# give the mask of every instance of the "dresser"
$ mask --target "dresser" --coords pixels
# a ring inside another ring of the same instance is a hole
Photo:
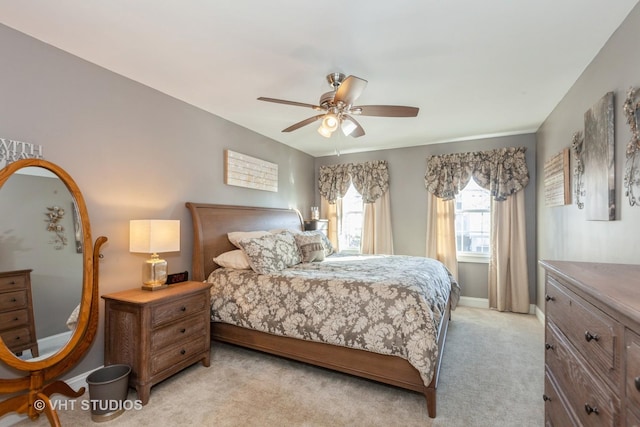
[[[24,350],[30,350],[32,357],[38,357],[39,353],[37,339],[35,331],[35,323],[33,311],[30,274],[32,269],[3,272],[0,272],[0,335],[7,346],[14,354],[21,355]]]
[[[211,284],[191,281],[178,283],[156,291],[149,291],[138,288],[101,296],[105,301],[105,365],[124,364],[131,366],[129,385],[136,388],[139,399],[144,406],[148,402],[152,386],[200,360],[207,368],[210,364],[210,288]]]
[[[541,266],[545,269],[545,387],[544,393],[546,425],[561,426],[581,425],[588,426],[640,426],[640,265],[605,264],[555,261],[540,261]]]

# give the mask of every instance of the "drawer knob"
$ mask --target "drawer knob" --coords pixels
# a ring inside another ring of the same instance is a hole
[[[636,389],[639,391],[640,391],[640,376],[636,377],[635,377],[634,381]]]
[[[17,302],[17,299],[16,298],[12,298],[11,301],[12,302]]]
[[[592,334],[588,331],[586,331],[585,334],[585,338],[587,342],[591,342],[593,340],[597,341],[599,340],[599,336],[596,334]]]
[[[545,394],[543,394],[543,401],[551,401],[552,399],[548,396]]]
[[[13,281],[9,282],[9,284],[13,285],[16,284],[16,281],[11,280]]]
[[[180,353],[182,354],[180,355],[182,355],[186,354],[186,350],[182,349]]]
[[[555,347],[551,344],[547,343],[545,345],[545,349],[548,350],[552,349]]]
[[[182,306],[180,310],[183,312],[186,311],[186,307],[184,306]]]
[[[587,414],[588,415],[592,415],[590,414],[595,413],[597,416],[599,413],[597,407],[593,407],[587,403],[585,405],[585,410]]]
[[[555,297],[552,296],[548,294],[546,294],[545,297],[545,301],[555,301]]]
[[[180,331],[180,333],[185,333],[186,331],[186,329],[185,328],[181,328]]]

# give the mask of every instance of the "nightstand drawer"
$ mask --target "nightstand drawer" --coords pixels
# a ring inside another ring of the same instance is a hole
[[[4,313],[0,313],[0,329],[5,330],[12,329],[18,326],[25,325],[28,323],[29,317],[28,311],[25,307],[25,309],[12,311]]]
[[[31,337],[29,332],[29,328],[25,327],[3,332],[0,335],[8,348],[10,349],[30,344],[31,342]]]
[[[25,289],[21,291],[7,292],[0,295],[0,311],[6,311],[18,309],[27,307],[27,293]]]
[[[204,310],[207,301],[200,295],[194,295],[189,297],[183,298],[159,305],[152,310],[152,327],[155,327],[164,323],[170,322],[174,320],[200,312]]]
[[[201,357],[203,352],[209,350],[208,346],[209,344],[204,336],[180,345],[174,346],[168,350],[159,354],[152,359],[152,376],[166,369],[179,365],[184,362],[188,361],[194,357]]]
[[[190,339],[194,334],[202,334],[204,327],[202,320],[203,316],[201,315],[195,315],[197,316],[192,316],[173,324],[161,328],[153,332],[151,338],[151,348],[153,352],[162,351],[169,346],[174,345],[179,342],[183,342]]]
[[[15,275],[17,276],[0,277],[0,292],[10,291],[14,290],[25,289],[26,287],[26,279],[24,275]]]

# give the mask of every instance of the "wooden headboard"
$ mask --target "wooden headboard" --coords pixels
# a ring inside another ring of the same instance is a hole
[[[193,227],[193,247],[192,270],[193,280],[198,281],[206,280],[210,273],[219,266],[213,262],[213,258],[227,251],[236,249],[228,240],[227,233],[234,231],[247,231],[285,229],[303,230],[303,220],[299,212],[293,209],[265,208],[257,207],[205,204],[187,202],[186,206],[191,212]]]

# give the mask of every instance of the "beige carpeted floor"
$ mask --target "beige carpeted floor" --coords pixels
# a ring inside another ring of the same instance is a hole
[[[288,426],[511,426],[523,427],[543,425],[543,384],[544,372],[543,327],[534,316],[503,313],[482,309],[459,307],[454,313],[449,329],[438,392],[437,418],[428,418],[424,397],[420,394],[240,348],[213,343],[211,367],[206,368],[198,364],[153,387],[149,403],[140,410],[131,409],[113,420],[98,424],[91,421],[90,411],[78,409],[58,412],[63,426],[82,426],[86,425],[123,426]],[[45,418],[35,422],[23,421],[20,425],[48,425]],[[132,390],[129,394],[130,401],[138,398]]]

